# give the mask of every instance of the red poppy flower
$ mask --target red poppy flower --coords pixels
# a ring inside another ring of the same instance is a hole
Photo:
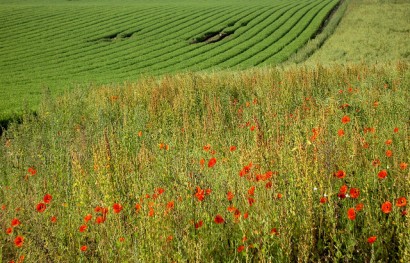
[[[57,217],[56,216],[52,216],[50,220],[52,223],[56,223],[57,221]]]
[[[255,177],[257,182],[262,181],[266,180],[265,179],[265,175],[259,174],[258,173]]]
[[[39,213],[40,211],[40,213],[45,211],[46,207],[47,206],[43,203],[39,203],[38,205],[37,203],[36,209]]]
[[[151,217],[153,217],[155,215],[155,211],[152,207],[150,208],[149,209],[148,216]]]
[[[49,204],[51,202],[52,198],[53,197],[49,194],[46,194],[43,198],[43,200],[45,204]]]
[[[208,143],[207,145],[203,146],[203,150],[206,151],[206,152],[210,150],[211,147]]]
[[[216,224],[220,224],[224,223],[224,220],[222,216],[218,214],[218,215],[215,216],[214,221]]]
[[[84,218],[84,220],[86,223],[90,221],[92,219],[92,215],[91,214],[87,214]]]
[[[246,247],[242,245],[237,248],[238,253],[242,252],[245,248]]]
[[[138,202],[135,206],[136,212],[139,212],[141,209],[142,207]]]
[[[394,133],[397,133],[399,130],[399,128],[395,127],[394,129]]]
[[[356,212],[354,208],[349,208],[347,214],[349,219],[351,220],[355,220],[356,216]]]
[[[339,193],[344,194],[346,194],[348,189],[347,185],[342,185],[339,190]]]
[[[378,177],[381,179],[383,179],[387,177],[387,171],[385,170],[383,170],[378,173]]]
[[[277,228],[272,228],[270,232],[271,235],[279,235]]]
[[[226,209],[230,212],[235,212],[236,210],[237,209],[233,206],[230,206]]]
[[[325,197],[321,197],[320,199],[320,203],[324,204],[325,203],[327,202],[327,198]]]
[[[234,194],[233,193],[229,191],[227,194],[227,198],[230,202],[234,197]]]
[[[195,228],[197,229],[203,226],[203,221],[201,220],[196,223],[195,224]]]
[[[392,139],[389,139],[385,141],[386,146],[387,145],[391,145],[392,143]]]
[[[82,246],[81,246],[80,250],[83,252],[87,251],[87,247],[88,246],[84,245]]]
[[[346,115],[344,117],[343,116],[341,120],[343,124],[349,123],[350,121],[350,117]]]
[[[169,150],[169,145],[164,143],[162,143],[158,144],[158,145],[160,149]]]
[[[10,235],[13,231],[13,228],[9,227],[11,228],[7,228],[6,233],[6,234]]]
[[[117,203],[114,203],[113,205],[113,209],[114,213],[120,213],[122,209],[123,208],[121,204]]]
[[[376,236],[372,236],[368,238],[367,241],[368,243],[373,244],[377,239],[377,237]]]
[[[203,167],[205,163],[205,159],[201,158],[203,159],[200,159],[200,163],[201,167]]]
[[[196,198],[200,201],[204,201],[203,200],[205,196],[205,191],[198,186],[197,187],[197,192],[195,194]]]
[[[17,236],[14,240],[14,244],[18,247],[22,247],[22,246],[24,242],[24,238],[21,236]]]
[[[396,206],[398,207],[402,207],[406,206],[407,202],[406,198],[405,197],[401,197],[397,199]]]
[[[253,196],[255,191],[255,186],[253,186],[249,188],[248,191],[248,195]]]
[[[382,212],[387,214],[391,212],[392,210],[392,203],[388,201],[386,201],[386,202],[382,204],[382,207],[381,205]]]
[[[401,213],[402,216],[406,216],[408,212],[406,211],[408,210],[403,210]]]
[[[334,175],[338,178],[341,179],[345,177],[346,175],[346,173],[342,170],[337,171]]]
[[[216,163],[216,158],[214,157],[210,159],[208,163],[208,167],[210,168],[213,167]]]
[[[280,193],[277,194],[277,199],[282,199],[283,195]]]
[[[251,197],[248,197],[248,202],[250,206],[254,205],[252,204],[255,203],[255,199]]]
[[[174,207],[174,201],[171,201],[167,203],[167,210],[172,210]]]
[[[98,216],[95,221],[98,225],[99,224],[104,223],[105,219],[103,216]]]
[[[317,138],[319,134],[320,130],[316,128],[313,128],[312,131],[313,134],[310,138],[311,141],[315,141]]]
[[[364,205],[363,203],[358,203],[360,204],[357,204],[355,208],[357,212],[361,211],[363,209]]]
[[[21,223],[17,218],[13,218],[15,219],[12,219],[11,224],[12,227],[15,227],[21,224]]]
[[[338,131],[338,135],[339,137],[343,137],[345,134],[345,133],[343,129],[339,129]]]
[[[341,199],[342,199],[346,198],[346,194],[340,193],[339,192],[337,196]]]
[[[274,172],[270,171],[267,171],[265,174],[265,179],[267,180],[271,178],[273,176]]]
[[[238,148],[235,146],[230,146],[230,151],[232,152],[236,150]]]
[[[272,188],[272,182],[270,181],[266,183],[265,188],[268,189]]]
[[[37,172],[35,168],[31,167],[28,168],[28,173],[32,175],[32,176],[36,174]]]
[[[386,152],[386,156],[389,157],[391,157],[393,153],[392,152],[391,150],[387,150]]]
[[[399,165],[401,170],[405,170],[407,168],[408,164],[404,162],[401,162],[403,163],[399,163],[401,164]]]
[[[155,193],[159,195],[163,194],[165,191],[165,189],[160,187],[155,189]]]
[[[81,225],[79,228],[79,232],[84,232],[87,228],[87,226],[85,225]]]
[[[351,188],[350,191],[350,197],[354,199],[358,198],[360,194],[360,190],[357,188]]]
[[[249,163],[247,166],[243,167],[244,168],[240,171],[239,175],[242,177],[250,172],[250,171],[252,167],[252,163]]]

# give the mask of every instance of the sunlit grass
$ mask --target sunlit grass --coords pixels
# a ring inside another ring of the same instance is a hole
[[[38,116],[25,115],[20,125],[12,125],[1,138],[0,155],[1,190],[0,195],[1,254],[3,262],[18,261],[22,255],[27,262],[104,262],[269,261],[274,262],[317,261],[397,261],[408,262],[410,255],[409,217],[406,213],[410,190],[409,181],[409,69],[406,63],[374,66],[360,65],[287,69],[269,69],[208,75],[192,74],[165,76],[159,80],[147,78],[136,83],[77,90],[52,102],[45,94]]]

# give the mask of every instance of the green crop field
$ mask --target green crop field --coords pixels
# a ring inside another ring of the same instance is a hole
[[[339,1],[335,0],[281,0],[269,1],[263,0],[251,1],[190,1],[186,0],[168,1],[47,1],[43,0],[25,1],[9,1],[1,0],[0,5],[0,118],[9,117],[16,111],[38,105],[40,94],[48,88],[54,93],[77,84],[122,82],[126,80],[136,80],[142,75],[158,75],[171,72],[187,70],[206,70],[220,68],[247,68],[257,65],[276,64],[285,60],[308,41],[316,32],[328,14]]]

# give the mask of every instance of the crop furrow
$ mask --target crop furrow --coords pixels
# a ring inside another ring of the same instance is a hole
[[[293,7],[293,5],[288,3],[285,5],[281,6],[281,8],[276,8],[268,11],[268,13],[261,17],[258,17],[258,19],[251,20],[246,30],[242,31],[239,37],[233,39],[224,43],[221,43],[218,47],[206,46],[201,47],[201,49],[194,50],[191,54],[183,54],[177,59],[181,59],[178,64],[174,63],[171,67],[176,70],[186,68],[193,67],[199,68],[199,63],[213,59],[218,59],[218,55],[233,48],[240,43],[245,40],[253,38],[257,33],[259,31],[258,27],[262,25],[263,26],[268,26],[270,23],[270,21],[274,21],[280,17],[289,9]],[[183,59],[187,56],[190,56],[191,58],[187,63]],[[166,67],[162,67],[161,69]]]
[[[237,65],[242,63],[248,59],[256,55],[286,35],[291,29],[307,12],[321,3],[320,1],[316,1],[311,3],[307,5],[297,7],[287,13],[282,17],[277,20],[270,26],[266,27],[257,34],[254,38],[247,42],[242,42],[238,49],[235,55],[224,61],[218,65],[224,67],[233,67]]]

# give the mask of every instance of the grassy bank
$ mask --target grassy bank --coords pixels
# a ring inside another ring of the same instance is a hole
[[[390,1],[382,0],[350,0],[344,16],[334,32],[325,42],[318,51],[313,54],[307,61],[307,63],[372,63],[401,60],[404,61],[410,61],[410,40],[409,36],[410,28],[410,20],[409,13],[410,5],[409,1],[401,0]]]
[[[12,125],[1,139],[0,154],[0,206],[0,251],[3,263],[24,257],[27,262],[115,262],[258,261],[284,262],[309,261],[408,262],[410,258],[408,200],[410,195],[408,158],[409,146],[409,66],[406,62],[371,66],[359,65],[287,69],[269,69],[208,75],[192,74],[165,76],[159,80],[147,78],[133,84],[80,89],[53,102],[45,96],[37,116],[24,115],[21,125]]]

